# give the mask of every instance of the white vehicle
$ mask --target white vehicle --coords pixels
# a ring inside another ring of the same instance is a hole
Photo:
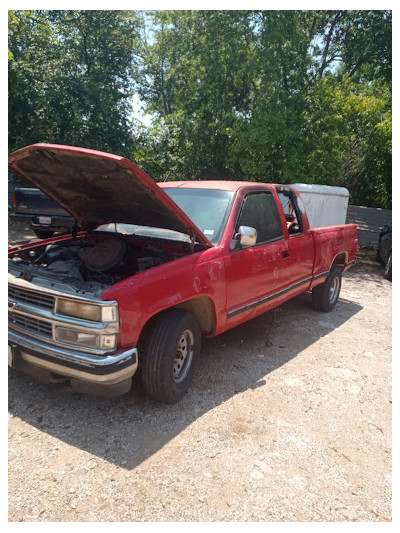
[[[343,187],[336,187],[324,185],[295,183],[290,185],[299,192],[304,204],[309,220],[310,228],[315,228],[345,224],[346,222],[347,210],[349,199],[349,191]]]

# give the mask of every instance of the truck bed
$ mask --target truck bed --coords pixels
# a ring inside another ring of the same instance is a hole
[[[342,253],[343,259],[344,270],[346,270],[354,263],[356,255],[358,238],[357,235],[357,228],[356,224],[345,224],[340,225],[310,229],[312,236],[313,234],[315,255],[314,260],[313,275],[314,279],[326,272],[330,270],[331,264],[327,264],[327,257],[335,259]]]

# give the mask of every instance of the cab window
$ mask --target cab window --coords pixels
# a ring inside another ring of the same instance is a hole
[[[245,197],[241,212],[239,216],[236,229],[242,226],[249,226],[255,228],[257,232],[257,244],[266,242],[277,239],[283,236],[281,224],[279,215],[274,198],[271,193],[259,192],[261,193],[250,193]]]
[[[303,233],[303,227],[302,212],[299,206],[298,199],[294,191],[285,186],[281,186],[276,188],[278,196],[284,212],[287,227],[289,236],[301,234]]]

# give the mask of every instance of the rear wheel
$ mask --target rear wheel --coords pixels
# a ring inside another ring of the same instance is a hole
[[[193,378],[200,352],[201,340],[201,334],[199,325],[195,316],[186,310],[174,309],[163,313],[156,321],[148,338],[142,357],[142,381],[144,390],[147,395],[162,402],[173,403],[180,399],[187,391]]]
[[[332,311],[338,300],[341,288],[341,267],[337,266],[333,266],[326,280],[323,284],[317,286],[312,289],[312,301],[315,309],[326,312]]]

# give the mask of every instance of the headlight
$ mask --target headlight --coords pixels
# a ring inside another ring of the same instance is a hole
[[[55,340],[64,344],[71,344],[87,348],[100,349],[114,349],[116,346],[116,334],[100,334],[83,332],[79,330],[56,326],[55,331]]]
[[[118,319],[117,305],[106,305],[104,306],[59,298],[57,302],[57,313],[63,314],[92,321],[101,322],[116,322]]]

